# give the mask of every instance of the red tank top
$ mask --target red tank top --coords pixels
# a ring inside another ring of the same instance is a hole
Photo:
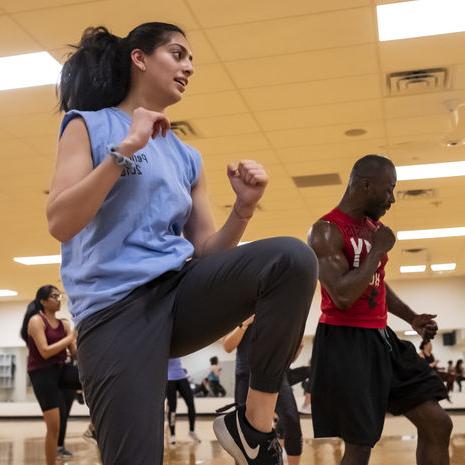
[[[29,351],[27,367],[27,371],[30,372],[35,370],[47,368],[54,365],[63,365],[66,359],[66,351],[65,349],[57,354],[45,360],[41,355],[32,337],[28,336],[27,344]],[[57,328],[52,328],[45,316],[40,311],[38,314],[44,322],[45,326],[45,334],[47,342],[50,345],[62,340],[66,335],[65,329],[62,321],[60,319]]]
[[[379,266],[369,285],[359,299],[355,301],[349,309],[341,310],[335,305],[326,289],[321,285],[322,301],[321,305],[322,313],[319,322],[339,326],[347,326],[369,328],[384,328],[387,324],[386,290],[384,282],[385,273],[384,269],[388,259],[386,253],[380,262]],[[351,270],[358,268],[371,249],[373,241],[373,233],[381,223],[367,218],[359,220],[353,218],[336,208],[320,219],[336,225],[342,235],[344,244],[343,251]]]

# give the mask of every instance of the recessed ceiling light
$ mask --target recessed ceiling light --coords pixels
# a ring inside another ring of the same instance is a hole
[[[12,56],[0,57],[0,90],[4,90],[31,87],[58,83],[62,65],[47,52],[37,52]]]
[[[365,134],[368,132],[364,129],[360,128],[354,128],[352,129],[346,130],[344,134],[347,136],[352,137],[360,136]]]
[[[435,272],[446,271],[454,271],[456,268],[456,263],[444,263],[442,264],[432,264],[431,266],[431,270]]]
[[[452,33],[465,31],[465,2],[461,0],[417,0],[395,3],[377,5],[378,28],[379,40],[385,41]]]
[[[0,289],[0,297],[9,297],[16,296],[19,294],[15,291],[6,289]]]
[[[450,177],[465,176],[465,161],[460,161],[456,162],[448,162],[440,163],[422,164],[399,166],[396,167],[397,179],[399,181],[441,178]]]
[[[426,270],[426,265],[416,265],[412,266],[400,266],[400,272],[403,273],[412,273],[425,272]]]
[[[464,144],[464,141],[461,139],[457,139],[455,140],[450,140],[446,142],[445,143],[446,147],[450,148],[452,147],[456,147]]]
[[[26,265],[36,265],[53,264],[57,264],[61,263],[61,255],[50,255],[46,256],[41,256],[19,257],[14,257],[13,260],[18,263]]]
[[[465,236],[465,227],[456,227],[452,228],[447,228],[431,229],[421,230],[399,231],[397,233],[397,239],[402,240],[424,239],[439,238],[452,237],[456,237]]]

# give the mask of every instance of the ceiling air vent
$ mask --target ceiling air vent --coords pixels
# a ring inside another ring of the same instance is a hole
[[[178,137],[182,139],[188,139],[195,138],[199,137],[199,136],[191,124],[187,121],[174,121],[172,122],[171,123],[171,128]]]
[[[302,176],[296,176],[292,178],[297,188],[312,187],[320,187],[332,185],[337,185],[341,184],[341,179],[338,173],[329,173],[327,174],[312,175]]]
[[[447,68],[429,68],[431,69],[416,70],[391,73],[387,75],[387,89],[388,95],[394,96],[407,95],[419,93],[439,91],[447,88],[449,79],[449,73]]]
[[[403,200],[409,200],[428,199],[432,199],[436,197],[436,189],[410,189],[412,190],[398,191],[397,194],[398,199]]]

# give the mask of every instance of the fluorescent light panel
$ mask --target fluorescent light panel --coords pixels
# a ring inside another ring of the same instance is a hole
[[[61,263],[61,255],[50,255],[46,256],[41,256],[19,257],[14,257],[13,260],[18,263],[26,265],[36,265],[53,264],[57,264]]]
[[[58,83],[62,65],[47,52],[37,52],[12,56],[0,57],[0,90],[4,90],[31,87]]]
[[[405,332],[404,330],[404,335],[409,336],[414,336],[419,334],[416,331],[412,330],[406,330]]]
[[[6,289],[0,289],[0,297],[7,297],[16,296],[19,294],[15,291]]]
[[[445,271],[454,271],[456,268],[456,263],[444,263],[442,264],[432,264],[431,266],[431,270],[436,272]]]
[[[377,6],[378,27],[379,41],[385,41],[412,38],[460,32],[465,30],[465,4],[464,0],[416,0],[397,3],[386,4]]]
[[[397,239],[402,240],[424,239],[439,238],[452,237],[456,237],[465,236],[465,227],[455,227],[451,228],[429,229],[423,230],[419,230],[397,231]]]
[[[397,179],[399,181],[429,179],[450,177],[465,176],[465,161],[461,161],[457,162],[451,162],[439,163],[423,164],[400,166],[396,167]]]
[[[426,265],[415,265],[413,266],[401,266],[400,268],[400,272],[403,273],[412,273],[425,272],[426,270]]]

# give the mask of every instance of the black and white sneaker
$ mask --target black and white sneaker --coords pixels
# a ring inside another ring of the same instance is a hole
[[[245,417],[245,406],[240,406],[234,411],[218,417],[214,421],[213,426],[214,432],[221,446],[234,458],[238,465],[283,465],[282,456],[282,451],[274,430],[269,433],[262,433],[252,428],[247,421]]]

